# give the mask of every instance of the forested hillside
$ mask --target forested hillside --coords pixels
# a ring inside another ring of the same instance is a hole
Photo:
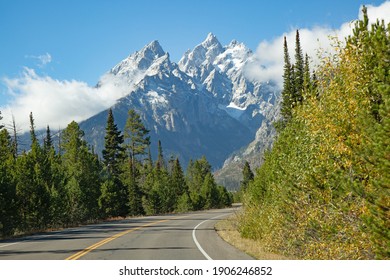
[[[61,132],[54,143],[49,127],[42,145],[36,136],[33,114],[30,114],[30,126],[31,146],[28,151],[18,151],[18,137],[13,137],[3,125],[0,126],[0,237],[4,237],[54,228],[64,227],[109,218],[176,212],[224,207],[231,204],[231,196],[224,187],[216,185],[211,171],[211,167],[205,157],[190,162],[185,175],[177,158],[164,159],[162,144],[158,140],[158,159],[153,163],[150,153],[150,142],[149,132],[144,126],[139,115],[133,110],[129,111],[124,133],[118,130],[111,110],[108,110],[103,157],[101,161],[84,139],[84,133],[76,122],[72,122]]]
[[[265,156],[265,162],[257,171],[255,177],[246,189],[244,196],[245,211],[240,220],[240,230],[243,236],[261,241],[266,249],[296,259],[390,259],[390,47],[390,26],[381,21],[369,26],[367,12],[363,7],[364,19],[357,22],[353,34],[343,42],[335,42],[335,54],[325,55],[319,68],[312,75],[304,58],[297,33],[294,65],[290,61],[285,40],[285,62],[282,112],[283,120],[277,124],[278,135],[273,147]]]

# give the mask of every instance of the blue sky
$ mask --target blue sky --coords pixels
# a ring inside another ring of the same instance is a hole
[[[50,1],[36,0],[32,1],[8,0],[0,0],[0,36],[1,40],[0,63],[0,76],[17,76],[24,66],[38,68],[39,61],[32,57],[48,54],[52,57],[51,66],[41,70],[60,79],[77,79],[93,84],[97,82],[99,76],[125,57],[155,39],[159,40],[164,50],[170,52],[172,59],[177,62],[185,51],[201,42],[212,31],[223,44],[227,44],[233,39],[243,42],[250,48],[254,50],[261,40],[268,40],[292,29],[324,25],[336,28],[342,23],[356,18],[361,1],[352,0],[334,1],[282,1],[278,0],[266,1],[220,1],[216,0],[210,1],[194,0],[190,1],[176,0],[167,1],[157,0],[141,1],[109,0],[76,0]],[[371,4],[379,4],[383,2],[369,0]]]
[[[204,40],[209,32],[213,32],[224,46],[234,39],[242,42],[255,52],[261,42],[271,42],[282,35],[298,28],[312,29],[318,26],[330,29],[338,29],[342,24],[357,19],[360,5],[367,4],[378,6],[386,1],[364,0],[290,1],[273,0],[269,1],[241,0],[235,1],[223,0],[173,0],[167,1],[159,0],[139,1],[111,0],[36,0],[32,1],[10,0],[0,0],[0,109],[15,102],[17,96],[11,94],[6,86],[25,75],[26,69],[33,70],[32,76],[43,77],[66,83],[75,80],[93,86],[105,72],[127,56],[153,40],[158,39],[164,50],[170,53],[172,61],[177,62],[186,50],[192,48]]]

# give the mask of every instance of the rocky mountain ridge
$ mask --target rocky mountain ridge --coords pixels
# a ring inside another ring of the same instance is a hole
[[[155,155],[157,141],[161,140],[166,157],[178,157],[185,168],[190,159],[195,159],[205,155],[215,169],[221,168],[228,157],[234,152],[247,146],[254,141],[258,130],[272,122],[277,108],[279,89],[272,81],[264,83],[248,79],[245,74],[245,65],[251,61],[253,54],[244,44],[233,41],[226,46],[222,46],[214,34],[210,33],[204,41],[193,49],[186,52],[178,63],[172,62],[168,53],[163,50],[158,41],[154,41],[121,61],[105,74],[119,85],[126,88],[127,95],[116,102],[112,109],[118,127],[122,130],[126,121],[128,109],[135,109],[141,116],[150,133],[152,141],[152,151]],[[103,148],[107,111],[104,111],[80,123],[81,127],[85,132],[86,139],[99,153]]]

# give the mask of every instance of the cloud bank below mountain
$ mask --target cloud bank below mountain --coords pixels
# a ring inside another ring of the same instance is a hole
[[[19,129],[23,132],[28,131],[29,127],[29,119],[28,117],[31,111],[34,116],[36,128],[41,129],[49,125],[54,129],[63,128],[72,121],[82,121],[115,104],[116,100],[126,95],[129,89],[121,80],[110,74],[106,74],[101,79],[100,87],[92,87],[82,81],[70,80],[57,80],[47,76],[39,76],[33,69],[25,68],[20,77],[11,79],[7,78],[3,79],[9,94],[13,96],[12,102],[6,106],[0,109],[4,118],[3,122],[8,125],[10,124],[13,116]]]

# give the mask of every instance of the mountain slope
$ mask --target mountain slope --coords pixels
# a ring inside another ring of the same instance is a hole
[[[274,104],[278,95],[278,89],[272,82],[264,83],[248,80],[245,76],[245,66],[252,56],[252,52],[243,45],[233,40],[228,46],[222,46],[214,35],[210,33],[204,41],[192,50],[187,51],[177,64],[173,62],[157,41],[152,42],[139,51],[135,52],[112,68],[106,75],[122,86],[126,87],[128,94],[122,98],[112,107],[115,120],[119,128],[123,130],[129,109],[135,109],[141,116],[150,133],[152,141],[152,152],[157,151],[156,142],[161,140],[166,157],[178,156],[185,168],[191,158],[195,159],[205,155],[215,169],[223,166],[225,159],[233,152],[248,145],[255,137],[257,131],[263,122],[269,123],[270,113],[275,108]],[[86,140],[95,146],[95,150],[99,152],[103,149],[107,111],[103,111],[80,124],[86,135]]]
[[[222,185],[231,190],[235,190],[239,189],[242,178],[242,172],[245,162],[248,161],[253,172],[263,163],[263,153],[271,148],[277,132],[272,124],[280,119],[280,99],[277,99],[277,102],[270,111],[266,119],[262,121],[260,128],[256,131],[255,139],[248,145],[232,153],[225,161],[222,168],[214,172],[214,175],[217,183]]]

